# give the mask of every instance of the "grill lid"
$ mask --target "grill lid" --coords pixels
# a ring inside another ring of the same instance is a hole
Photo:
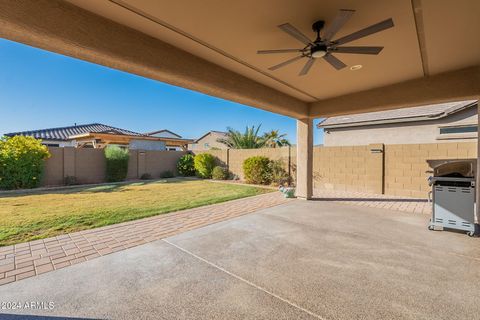
[[[476,171],[476,159],[463,159],[461,160],[427,160],[427,162],[433,169],[433,173],[434,177],[440,177],[463,178],[474,178]]]

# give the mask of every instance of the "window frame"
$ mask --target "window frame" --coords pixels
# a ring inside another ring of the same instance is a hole
[[[473,139],[478,137],[478,123],[463,123],[465,124],[460,124],[444,125],[438,126],[437,130],[437,140],[462,139]],[[460,130],[463,128],[470,128],[472,127],[476,127],[476,131],[465,131],[463,132],[459,131],[455,132],[455,130]],[[444,132],[449,130],[454,130],[451,132]]]

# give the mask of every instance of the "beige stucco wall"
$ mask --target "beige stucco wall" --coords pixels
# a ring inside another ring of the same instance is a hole
[[[214,150],[208,150],[194,151],[193,154],[208,153],[216,157],[216,164],[220,166],[227,167],[232,174],[242,180],[244,179],[243,170],[243,162],[248,158],[254,156],[265,156],[273,160],[282,160],[285,170],[288,171],[290,166],[290,172],[295,171],[295,154],[296,156],[295,148],[283,147],[281,148],[273,148],[251,149],[236,149]]]
[[[79,184],[101,183],[105,181],[105,169],[106,163],[104,155],[104,150],[100,149],[78,148],[63,148],[51,147],[49,150],[52,156],[44,162],[44,173],[41,186],[50,186],[63,185],[66,176],[74,176]],[[161,173],[168,170],[176,173],[176,164],[179,158],[188,152],[181,151],[152,151],[130,150],[129,166],[128,168],[127,179],[139,179],[143,173],[148,173],[154,178],[159,178]]]
[[[383,152],[384,148],[383,144],[373,144],[364,146],[330,147],[314,147],[313,178],[314,189],[326,189],[346,191],[355,191],[381,194],[383,191]]]
[[[450,143],[412,144],[401,144],[391,145],[375,144],[355,146],[329,147],[319,146],[313,148],[313,183],[314,189],[325,189],[363,192],[379,194],[383,193],[388,195],[426,198],[430,189],[427,179],[430,174],[426,160],[476,158],[477,154],[477,142],[470,142]],[[243,179],[242,163],[246,158],[257,155],[262,155],[274,159],[281,159],[284,163],[287,171],[290,158],[290,172],[294,177],[296,168],[296,147],[273,149],[250,149],[201,151],[210,153],[218,158],[217,164],[228,167],[231,173]]]
[[[189,144],[188,146],[188,150],[195,151],[207,150],[216,149],[227,149],[227,147],[223,144],[218,142],[217,139],[225,137],[224,136],[224,135],[219,133],[213,132],[211,132],[206,135],[193,144]]]
[[[313,151],[313,183],[315,189],[327,189],[375,193],[379,194],[383,192],[389,195],[426,198],[429,187],[426,179],[430,174],[425,172],[429,170],[426,160],[437,159],[477,158],[477,142],[449,143],[417,144],[402,144],[390,145],[376,144],[342,147],[315,147]],[[104,182],[105,162],[102,149],[49,148],[52,155],[46,162],[42,185],[62,185],[66,175],[76,176],[79,183],[91,183]],[[283,160],[284,168],[294,176],[296,169],[296,147],[291,147],[277,148],[198,151],[194,154],[209,152],[217,158],[217,165],[228,167],[231,173],[243,179],[242,161],[251,156],[262,155],[274,160]],[[130,155],[128,175],[127,179],[137,179],[144,173],[149,173],[157,179],[161,173],[167,170],[175,171],[177,160],[187,152],[165,151],[143,151],[131,150]]]
[[[367,146],[352,146],[348,147],[314,147],[313,177],[314,189],[322,189],[320,188],[351,191],[359,191],[365,189],[366,175],[366,168],[365,164],[367,160],[368,154]]]
[[[469,135],[470,139],[461,139],[443,140],[439,139],[439,126],[450,125],[471,124],[478,123],[476,108],[471,108],[442,119],[418,122],[406,123],[398,123],[370,126],[361,126],[346,128],[334,128],[325,130],[324,141],[324,146],[342,146],[363,145],[375,143],[394,144],[407,144],[457,142],[470,142],[478,136],[474,133]]]
[[[284,169],[288,171],[289,157],[289,147],[284,147],[280,148],[273,148],[251,149],[229,149],[229,170],[234,174],[242,180],[244,179],[243,168],[243,162],[248,158],[254,156],[264,156],[269,158],[273,160],[282,160],[284,167]],[[290,158],[294,158],[294,156],[290,155]]]
[[[477,158],[477,142],[468,142],[465,143],[418,144],[385,145],[385,193],[392,195],[419,197],[425,198],[427,193],[431,188],[428,186],[427,179],[430,174],[425,172],[429,170],[426,160],[439,159],[454,159]]]
[[[63,165],[64,159],[63,154],[64,148],[60,147],[49,147],[49,151],[51,156],[45,163],[44,167],[44,171],[41,183],[43,185],[62,185],[64,181],[64,170]]]

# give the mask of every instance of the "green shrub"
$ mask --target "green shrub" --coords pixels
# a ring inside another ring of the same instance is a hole
[[[291,181],[291,180],[287,172],[284,168],[284,164],[282,160],[273,160],[275,161],[270,161],[269,165],[271,173],[271,183],[276,184],[274,185],[281,186],[290,185]]]
[[[106,178],[107,182],[114,182],[123,181],[127,178],[129,155],[129,151],[121,148],[117,146],[107,146],[104,151],[106,159]]]
[[[217,166],[213,168],[212,173],[212,179],[219,180],[226,180],[228,177],[228,172],[227,168],[221,167],[222,166]]]
[[[215,166],[215,160],[214,156],[208,153],[199,153],[201,154],[197,154],[194,158],[194,165],[197,175],[202,178],[211,178],[212,174],[212,171]]]
[[[0,189],[10,189],[33,188],[38,187],[43,171],[43,161],[48,158],[50,154],[47,147],[42,145],[41,141],[32,137],[20,136],[4,137],[0,139]]]
[[[194,156],[191,154],[186,154],[179,159],[177,163],[177,170],[180,175],[185,176],[194,176],[195,174],[194,160]]]
[[[254,156],[246,159],[243,163],[243,170],[246,182],[254,184],[265,184],[267,185],[271,183],[272,179],[272,174],[270,164],[270,159],[266,157],[262,156]]]
[[[143,173],[140,178],[142,180],[151,180],[152,178],[151,174],[147,173]]]
[[[167,171],[163,171],[160,175],[160,178],[172,178],[174,177],[174,173],[172,171],[168,170],[165,170]]]
[[[70,186],[77,185],[78,183],[77,178],[74,176],[66,176],[64,179],[64,183],[66,186]]]

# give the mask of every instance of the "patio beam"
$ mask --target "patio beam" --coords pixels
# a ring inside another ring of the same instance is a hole
[[[430,104],[472,99],[477,99],[480,94],[480,66],[474,66],[468,68],[416,79],[368,90],[323,100],[310,104],[310,118],[327,117],[358,113],[367,112],[380,111]]]
[[[127,72],[232,101],[299,119],[308,115],[308,104],[300,100],[182,50],[160,40],[60,0],[0,0],[0,37]]]

